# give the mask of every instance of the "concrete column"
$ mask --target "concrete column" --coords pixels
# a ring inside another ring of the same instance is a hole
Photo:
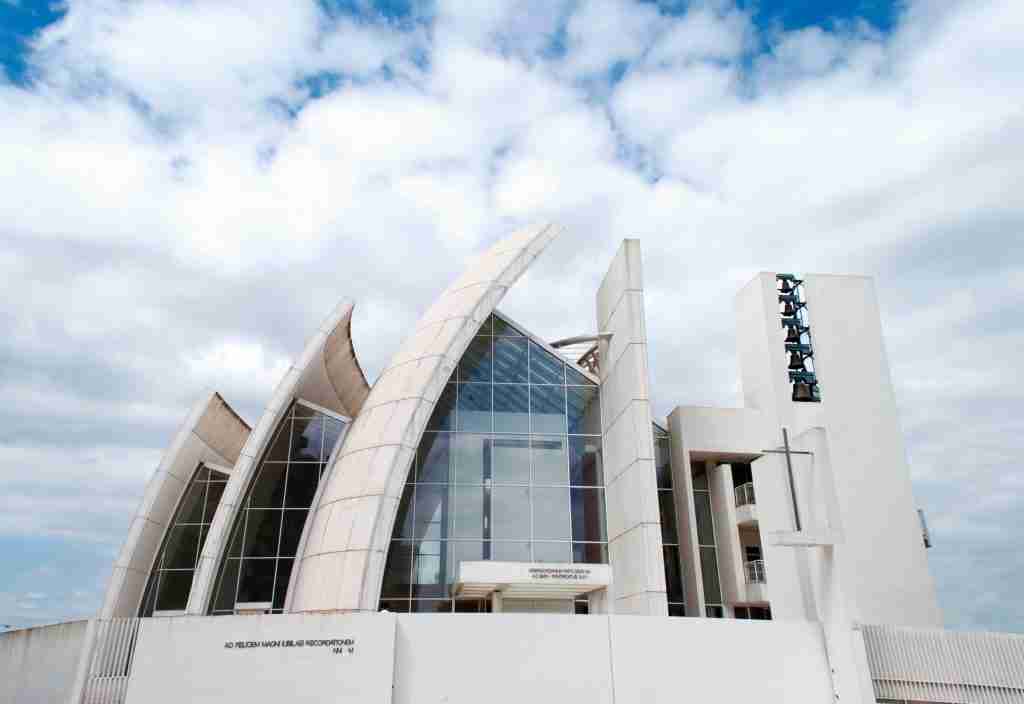
[[[723,463],[710,471],[708,475],[711,501],[714,518],[718,562],[722,593],[724,603],[730,606],[746,601],[746,595],[743,551],[740,544],[737,526],[731,466]]]
[[[648,362],[640,248],[638,240],[625,240],[614,258],[597,294],[597,322],[599,331],[612,333],[611,337],[600,344],[600,362],[603,444],[610,560],[613,570],[612,600],[617,614],[667,615],[667,605],[654,458],[654,450],[648,382]]]
[[[701,576],[700,554],[698,549],[692,475],[689,444],[684,429],[681,409],[677,407],[668,418],[672,464],[672,472],[674,499],[677,515],[677,527],[683,574],[684,595],[687,615],[694,616],[704,614],[705,606]]]

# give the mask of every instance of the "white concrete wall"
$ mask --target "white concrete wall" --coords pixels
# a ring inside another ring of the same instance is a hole
[[[873,282],[867,277],[807,275],[805,285],[815,353],[815,361],[822,392],[822,408],[841,518],[845,534],[846,590],[853,603],[851,617],[860,622],[923,627],[941,626],[942,619],[916,513],[905,447],[890,376]]]
[[[280,615],[161,618],[143,619],[125,702],[131,704],[219,704],[237,702],[248,704],[280,704],[284,702],[352,702],[385,704],[391,701],[394,660],[395,622],[392,614],[310,615]],[[320,642],[335,640],[353,642],[333,647]]]
[[[768,704],[818,704],[832,700],[831,680],[820,627],[816,624],[617,616],[578,616],[542,614],[313,614],[305,615],[146,619],[140,634],[126,704],[232,703],[263,704],[298,701],[355,701],[371,703],[522,704],[529,701],[574,704],[678,703],[681,699]],[[354,653],[335,654],[327,647],[275,647],[225,648],[225,642],[353,638]],[[872,699],[843,698],[850,704],[868,704]]]
[[[0,704],[66,704],[73,688],[89,623],[85,620],[0,633]]]
[[[603,449],[610,562],[614,571],[612,594],[614,613],[660,615],[668,613],[655,470],[648,373],[648,361],[640,245],[638,240],[624,240],[612,262],[598,292],[596,302],[598,331],[612,333],[611,338],[600,342],[600,364]]]

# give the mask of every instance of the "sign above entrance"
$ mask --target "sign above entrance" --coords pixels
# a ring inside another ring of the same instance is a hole
[[[455,595],[459,597],[485,598],[498,591],[505,597],[527,599],[571,598],[584,595],[597,590],[607,588],[611,583],[611,567],[602,564],[541,563],[524,562],[464,561],[459,564],[458,580],[455,586]]]

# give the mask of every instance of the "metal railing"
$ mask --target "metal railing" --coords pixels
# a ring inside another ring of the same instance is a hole
[[[754,492],[754,487],[752,482],[748,482],[734,488],[736,508],[746,505],[752,505],[756,504]]]
[[[745,562],[745,566],[746,582],[750,584],[762,584],[766,583],[766,575],[764,561],[763,559],[758,559]]]
[[[92,641],[89,645],[91,649],[80,699],[81,704],[122,704],[125,698],[140,624],[140,618],[112,618],[110,619],[97,619],[91,624],[95,630]]]
[[[871,625],[860,626],[877,699],[949,702],[968,702],[972,704],[1024,704],[1024,635],[1003,633],[967,632]]]

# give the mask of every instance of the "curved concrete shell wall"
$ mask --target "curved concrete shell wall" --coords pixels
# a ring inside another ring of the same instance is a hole
[[[250,433],[250,428],[216,392],[194,406],[166,451],[156,471],[148,482],[142,501],[131,525],[128,536],[114,567],[100,616],[104,618],[137,616],[147,580],[167,528],[197,466],[202,462],[230,467],[237,461],[242,447]]]
[[[275,390],[258,423],[240,452],[202,550],[187,608],[189,614],[205,614],[211,598],[217,570],[226,548],[226,540],[247,489],[253,480],[259,460],[294,398],[301,398],[347,417],[355,417],[360,411],[369,394],[369,386],[356,359],[351,339],[351,321],[354,305],[351,301],[344,301],[336,307],[306,344],[300,358],[288,371]]]
[[[396,510],[415,450],[440,392],[478,329],[507,291],[559,232],[553,225],[522,229],[475,259],[464,274],[446,289],[426,313],[374,385],[362,411],[350,429],[314,505],[314,511],[308,524],[291,597],[292,611],[376,611],[382,575]]]

